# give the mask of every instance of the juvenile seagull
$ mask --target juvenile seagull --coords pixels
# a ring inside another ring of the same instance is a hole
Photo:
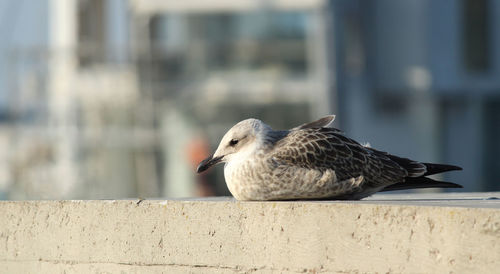
[[[335,116],[331,115],[310,123],[307,123],[286,131],[276,131],[258,119],[247,119],[236,124],[224,136],[214,154],[201,162],[197,169],[198,174],[221,162],[225,162],[224,173],[227,186],[234,197],[239,200],[284,200],[307,199],[338,199],[359,200],[380,191],[403,190],[403,189],[439,187],[444,188],[461,188],[461,185],[433,180],[425,176],[453,170],[462,170],[457,166],[440,164],[424,163],[392,155],[360,144],[352,139],[345,137],[340,130],[326,127],[334,120]]]

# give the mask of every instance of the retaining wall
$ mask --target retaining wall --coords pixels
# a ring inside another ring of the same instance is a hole
[[[500,193],[471,194],[375,196],[369,200],[354,202],[239,202],[229,198],[190,200],[143,200],[57,201],[0,201],[0,273],[186,273],[269,273],[276,272],[321,273],[363,273],[367,272],[392,273],[408,272],[415,273],[499,273],[500,267],[500,200],[487,198],[500,197]]]

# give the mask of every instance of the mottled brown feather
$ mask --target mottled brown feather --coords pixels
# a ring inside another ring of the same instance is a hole
[[[286,137],[277,141],[273,148],[271,153],[276,161],[286,163],[287,165],[296,166],[304,168],[324,170],[333,170],[340,181],[358,177],[358,176],[363,175],[366,185],[374,188],[386,186],[404,181],[404,178],[409,175],[406,170],[388,157],[386,153],[380,152],[363,146],[357,142],[342,135],[338,130],[331,128],[305,128],[307,129],[292,130]]]

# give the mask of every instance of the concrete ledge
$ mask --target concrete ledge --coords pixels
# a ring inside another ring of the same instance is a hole
[[[0,273],[56,273],[69,272],[92,273],[161,273],[306,272],[330,272],[353,273],[375,272],[392,273],[406,272],[431,273],[496,273],[500,267],[500,200],[487,198],[500,197],[500,193],[479,194],[419,195],[375,196],[369,200],[358,202],[238,202],[228,198],[199,200],[173,200],[60,201],[40,201],[0,202]]]

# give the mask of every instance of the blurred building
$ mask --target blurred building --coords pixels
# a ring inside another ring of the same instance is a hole
[[[344,130],[359,140],[369,141],[373,146],[395,153],[424,161],[450,163],[462,166],[464,171],[446,174],[444,178],[464,185],[466,191],[500,190],[500,118],[500,2],[485,0],[449,0],[441,1],[419,0],[405,1],[383,0],[379,1],[332,1],[331,11],[334,19],[336,44],[335,63],[338,87],[338,117]]]
[[[228,194],[220,170],[203,177],[196,176],[194,160],[204,155],[192,151],[202,147],[206,154],[224,131],[236,121],[252,116],[261,118],[277,126],[288,127],[329,112],[331,108],[326,43],[326,2],[318,0],[298,1],[215,1],[206,2],[192,1],[54,0],[39,1],[35,6],[12,0],[2,2],[0,9],[3,16],[0,70],[6,72],[0,80],[0,108],[5,114],[4,125],[6,137],[3,143],[8,154],[0,166],[5,177],[2,190],[7,198],[96,198],[178,196],[191,196],[197,193]]]
[[[354,138],[390,152],[424,161],[454,163],[465,169],[443,178],[466,185],[466,190],[499,190],[500,139],[500,5],[496,1],[480,0],[411,1],[311,0],[228,1],[112,0],[42,0],[34,2],[1,0],[0,8],[0,147],[4,152],[0,157],[0,198],[20,199],[37,198],[102,198],[180,196],[227,194],[221,167],[201,177],[193,173],[196,162],[215,147],[222,133],[237,121],[255,116],[278,128],[288,128],[329,113],[337,113],[336,125]]]
[[[192,141],[193,137],[203,132],[213,149],[224,132],[237,121],[252,117],[258,117],[278,127],[285,128],[329,112],[331,108],[330,94],[332,81],[328,78],[327,45],[327,13],[325,1],[286,1],[208,1],[204,2],[194,1],[131,1],[132,24],[131,29],[131,45],[141,82],[145,92],[160,104],[166,137],[162,139],[166,148],[165,182],[184,182],[195,181],[201,178],[193,173],[195,166],[185,164],[186,148]],[[209,181],[214,182],[216,194],[228,194],[220,168],[209,174]],[[164,195],[175,193],[189,193],[185,183],[165,184]]]
[[[4,116],[2,126],[8,137],[3,150],[5,154],[2,173],[7,174],[2,191],[8,198],[16,199],[53,198],[76,198],[133,197],[140,193],[149,195],[158,189],[156,182],[149,181],[157,173],[143,163],[156,157],[155,131],[148,127],[148,121],[141,123],[140,109],[148,109],[140,95],[138,79],[134,66],[126,61],[128,36],[126,12],[128,6],[122,1],[45,1],[30,3],[23,1],[2,1],[0,7],[1,20],[0,33],[2,37],[0,44],[0,107]],[[115,14],[115,8],[123,10],[121,14]]]

